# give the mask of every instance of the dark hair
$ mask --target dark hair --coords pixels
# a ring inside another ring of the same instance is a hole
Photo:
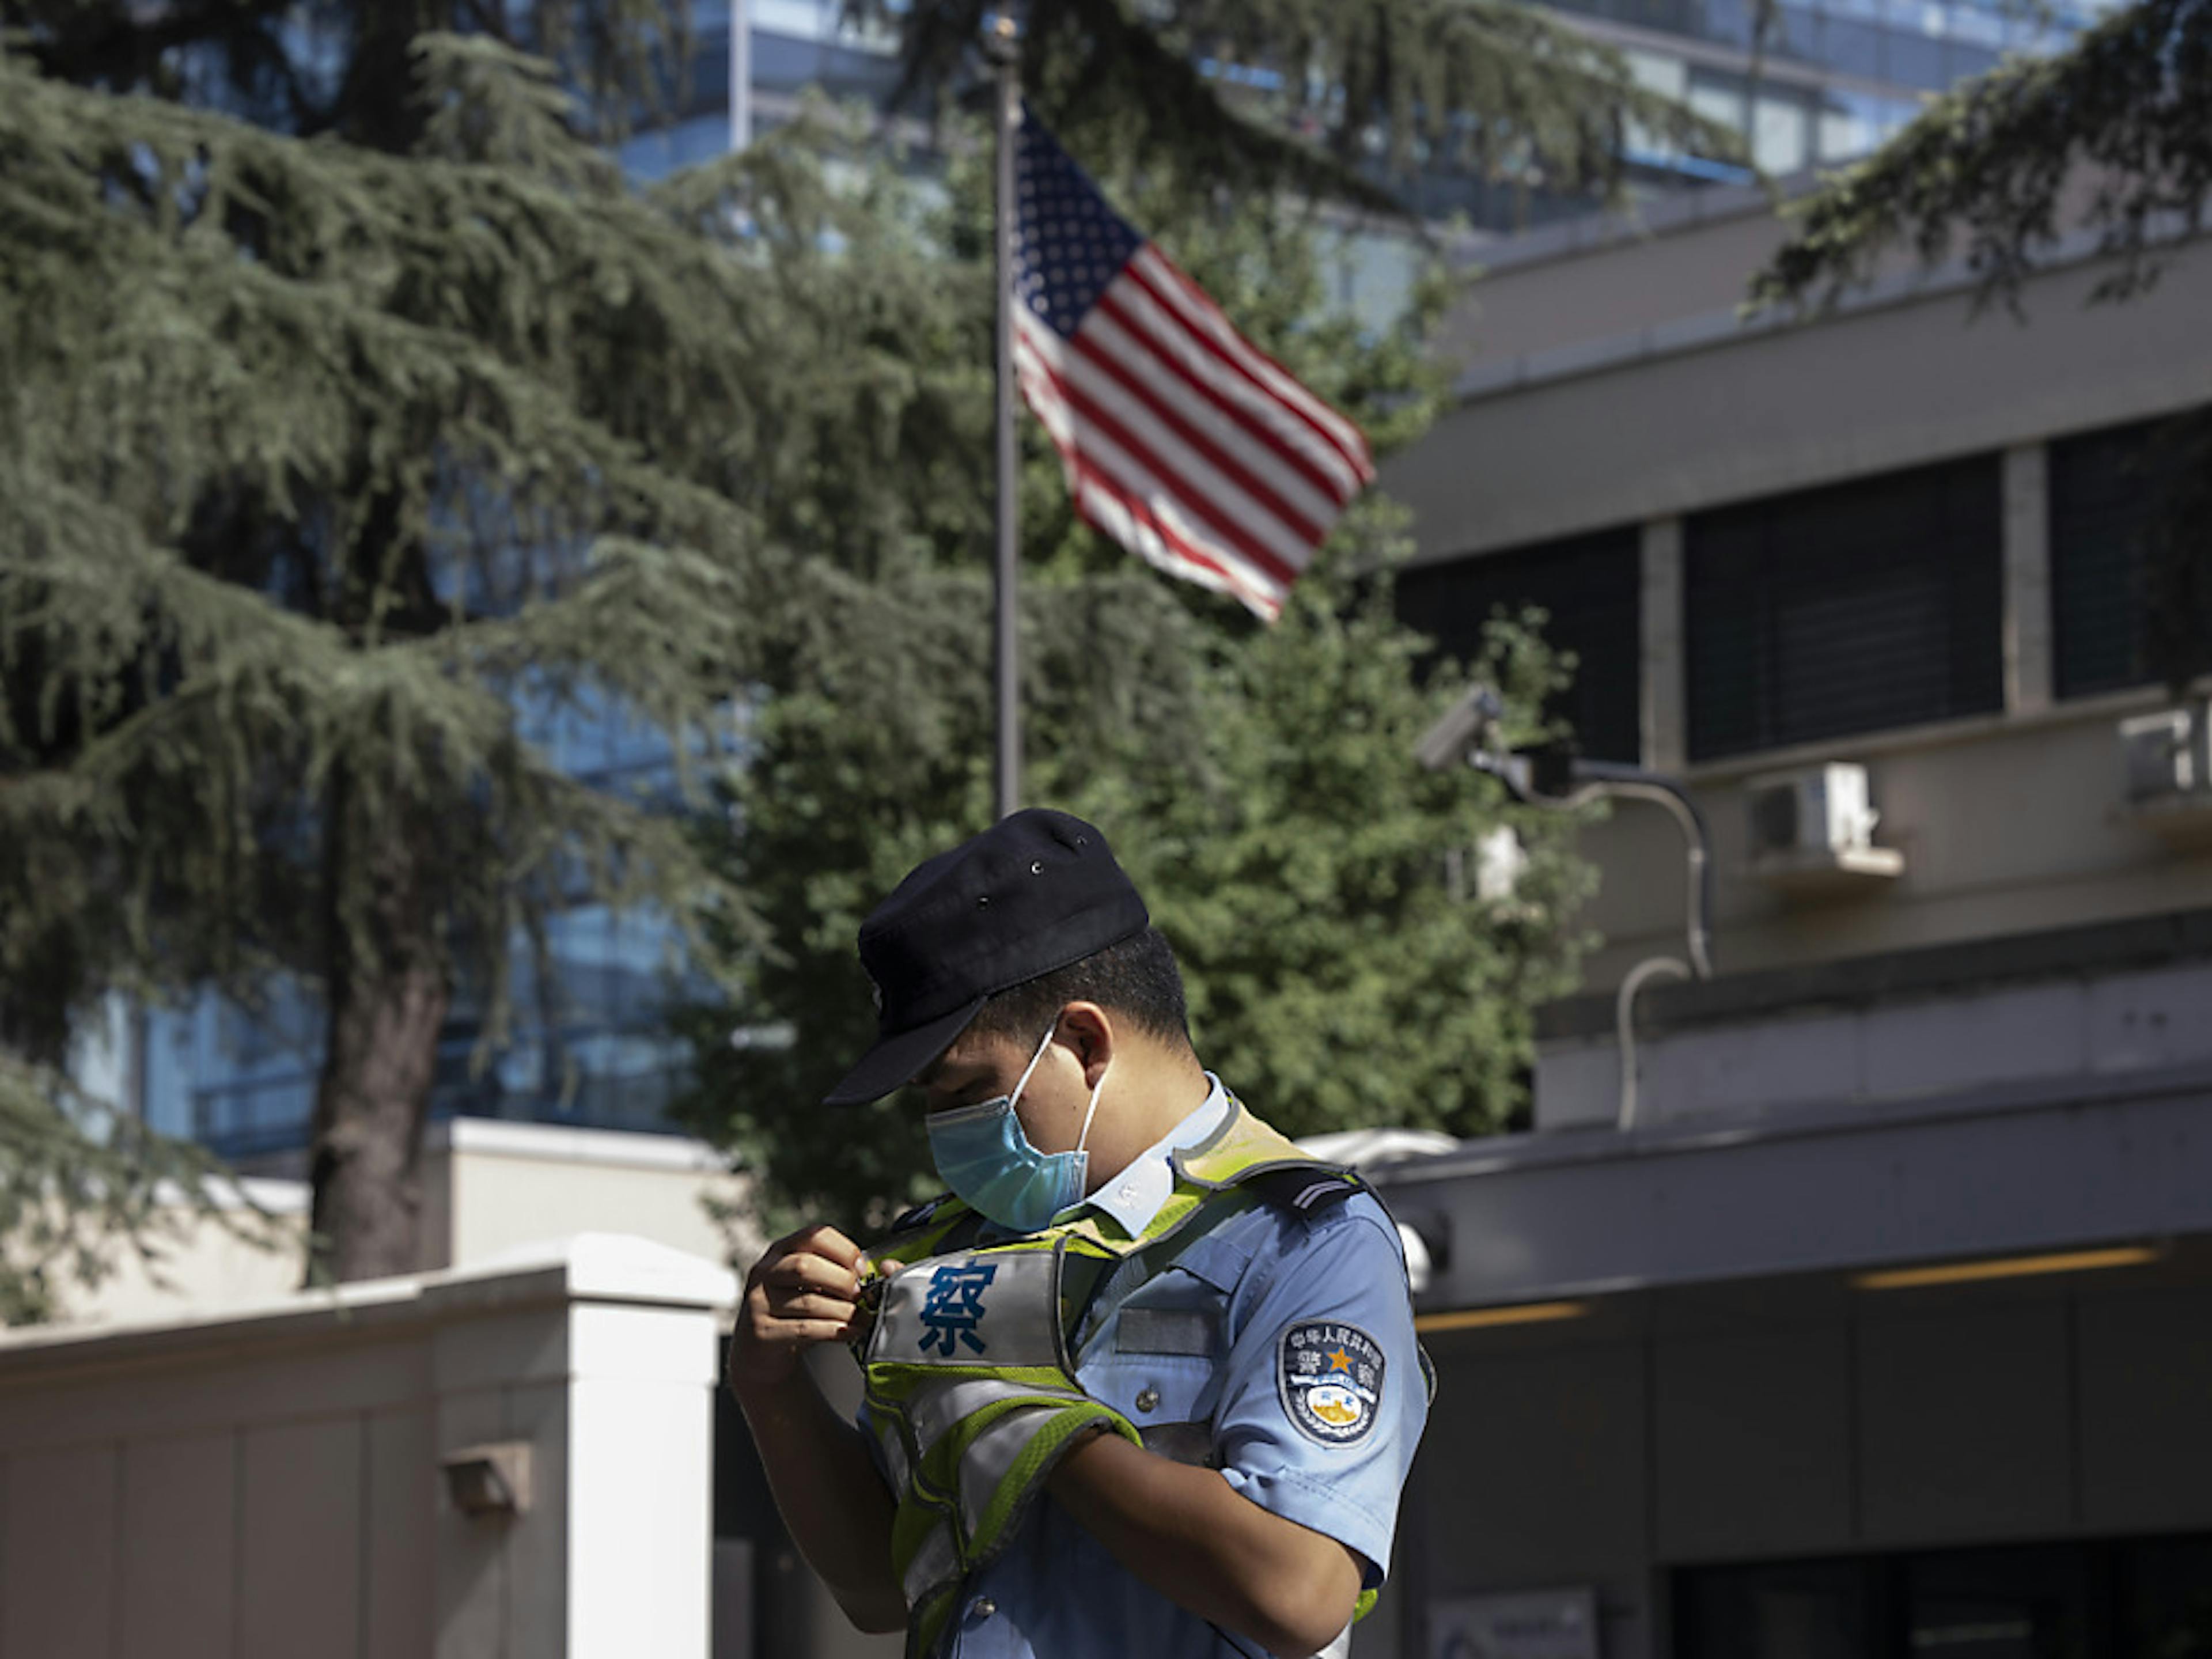
[[[987,1000],[967,1028],[970,1032],[1035,1043],[1062,1008],[1071,1002],[1087,1000],[1126,1018],[1137,1028],[1155,1037],[1189,1045],[1185,992],[1172,947],[1157,928],[1150,927],[1066,965],[995,994]]]

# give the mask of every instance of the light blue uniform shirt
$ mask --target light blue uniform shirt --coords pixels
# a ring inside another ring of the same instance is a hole
[[[1172,1252],[1173,1262],[1147,1279],[1141,1261],[1121,1269],[1103,1287],[1077,1336],[1077,1376],[1085,1391],[1119,1411],[1160,1446],[1210,1459],[1231,1487],[1272,1512],[1341,1541],[1364,1559],[1365,1587],[1382,1583],[1401,1487],[1426,1417],[1427,1400],[1400,1240],[1380,1201],[1364,1191],[1309,1219],[1261,1201]],[[1036,1503],[1006,1553],[970,1586],[947,1641],[958,1659],[1265,1659],[1258,1644],[1217,1629],[1144,1584],[1054,1503]],[[1170,1152],[1197,1144],[1219,1127],[1231,1104],[1217,1079],[1206,1102],[1088,1201],[1134,1234],[1152,1220],[1173,1191]]]

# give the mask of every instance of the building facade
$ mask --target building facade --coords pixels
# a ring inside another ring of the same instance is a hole
[[[1894,270],[1815,323],[1741,318],[1743,282],[1783,234],[1766,203],[1720,191],[1650,217],[1644,234],[1538,235],[1493,260],[1455,410],[1385,479],[1416,511],[1420,553],[1400,589],[1410,620],[1464,641],[1495,605],[1544,605],[1582,677],[1569,702],[1589,753],[1680,778],[1711,828],[1717,975],[1698,983],[1639,965],[1684,955],[1685,840],[1668,815],[1626,802],[1583,832],[1600,875],[1588,994],[1543,1013],[1533,1130],[1376,1175],[1437,1266],[1419,1305],[1443,1390],[1401,1535],[1396,1623],[1360,1652],[1742,1659],[2212,1654],[2212,830],[2203,681],[2177,686],[2153,672],[2154,529],[2174,418],[2212,404],[2212,262],[2185,247],[2150,296],[2124,306],[2087,302],[2103,270],[2088,248],[2062,248],[2012,315],[1981,311],[1958,273]]]

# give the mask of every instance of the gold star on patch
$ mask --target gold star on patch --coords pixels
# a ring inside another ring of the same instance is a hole
[[[1332,1371],[1340,1370],[1349,1371],[1352,1368],[1352,1360],[1350,1356],[1340,1347],[1328,1355]]]

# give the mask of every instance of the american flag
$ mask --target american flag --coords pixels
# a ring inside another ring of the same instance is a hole
[[[1049,132],[1024,109],[1015,154],[1014,272],[1015,362],[1021,391],[1060,451],[1078,512],[1097,530],[1166,572],[1231,594],[1269,621],[1349,500],[1375,476],[1364,434],[1237,331],[1215,304],[1157,247],[1118,216]]]

